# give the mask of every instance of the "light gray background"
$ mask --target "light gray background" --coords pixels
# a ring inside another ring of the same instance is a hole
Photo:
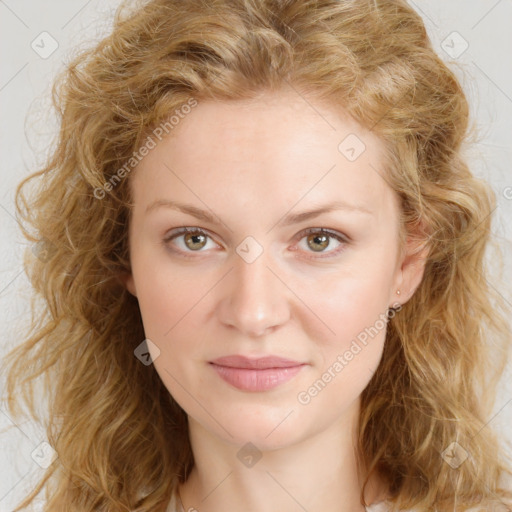
[[[109,30],[113,13],[119,1],[67,0],[39,2],[26,0],[0,0],[0,35],[2,47],[0,85],[1,124],[0,195],[0,318],[2,329],[0,336],[0,355],[20,341],[16,339],[15,330],[27,323],[30,290],[21,263],[25,242],[21,236],[14,216],[13,193],[19,180],[40,164],[56,129],[54,117],[49,112],[49,93],[52,80],[75,49],[90,45]],[[416,0],[411,3],[423,17],[434,45],[440,55],[455,69],[469,96],[474,123],[479,135],[479,141],[467,151],[474,172],[490,181],[499,198],[493,233],[506,254],[506,276],[496,286],[507,301],[511,304],[512,260],[512,173],[510,168],[512,157],[512,75],[511,66],[512,34],[512,0]],[[42,430],[27,422],[18,425],[0,436],[0,512],[10,511],[31,484],[37,480],[44,470],[35,462],[35,455],[46,438]],[[494,413],[488,422],[511,441],[512,398],[511,369],[510,364],[501,386]],[[14,423],[4,408],[0,407],[0,430]],[[48,57],[52,44],[58,44],[58,48]],[[33,112],[27,117],[29,107]]]

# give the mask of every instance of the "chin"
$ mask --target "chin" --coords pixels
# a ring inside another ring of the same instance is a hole
[[[224,408],[220,416],[214,416],[225,429],[225,430],[216,423],[212,423],[211,417],[208,421],[208,429],[229,443],[241,447],[250,442],[262,451],[271,451],[294,444],[307,434],[304,430],[304,422],[298,422],[296,410],[292,407],[275,407],[270,410],[265,410],[265,406],[247,406],[242,407],[234,406],[232,410]]]

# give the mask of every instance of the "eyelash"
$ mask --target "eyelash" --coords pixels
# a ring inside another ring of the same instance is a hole
[[[333,238],[343,244],[336,249],[327,253],[329,256],[304,256],[308,259],[319,259],[328,258],[339,255],[345,248],[348,242],[348,238],[338,233],[322,228],[307,228],[298,234],[298,242],[308,235],[311,234],[327,235],[329,238]],[[163,244],[173,252],[177,252],[184,257],[189,258],[194,258],[197,256],[186,253],[193,253],[195,251],[188,251],[184,252],[180,250],[173,249],[168,246],[169,242],[185,234],[190,233],[204,235],[211,239],[213,238],[204,230],[200,228],[185,227],[183,228],[179,228],[163,239]],[[198,250],[198,253],[204,251]],[[321,251],[317,254],[323,254]]]

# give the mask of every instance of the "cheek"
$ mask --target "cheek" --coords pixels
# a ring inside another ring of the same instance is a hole
[[[387,295],[384,290],[386,283],[380,282],[373,276],[366,279],[355,276],[351,279],[338,279],[336,286],[332,283],[324,288],[329,292],[322,294],[323,300],[318,299],[318,294],[312,293],[310,298],[317,297],[316,303],[312,307],[335,334],[329,333],[316,338],[315,368],[314,375],[304,383],[297,395],[296,399],[303,412],[324,418],[326,422],[333,420],[340,411],[345,410],[362,393],[374,374],[381,359],[385,340],[387,325]]]
[[[368,271],[334,276],[325,276],[315,284],[303,298],[305,303],[315,311],[328,328],[328,333],[323,337],[326,343],[336,349],[342,349],[361,333],[376,326],[378,330],[383,330],[382,319],[386,317],[391,279],[391,274],[383,269],[381,273]]]
[[[191,272],[180,272],[177,268],[171,269],[168,265],[146,264],[139,267],[133,266],[133,271],[136,282],[138,301],[147,338],[153,336],[157,339],[166,340],[168,336],[180,326],[181,322],[194,314],[195,307],[208,293],[216,282],[207,276],[191,278]]]

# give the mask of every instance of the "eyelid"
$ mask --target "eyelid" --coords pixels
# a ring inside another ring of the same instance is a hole
[[[302,239],[305,235],[318,233],[322,234],[326,234],[334,238],[338,238],[345,242],[349,242],[349,237],[343,233],[328,228],[318,227],[314,227],[310,228],[306,228],[302,230],[297,234],[297,238]]]

